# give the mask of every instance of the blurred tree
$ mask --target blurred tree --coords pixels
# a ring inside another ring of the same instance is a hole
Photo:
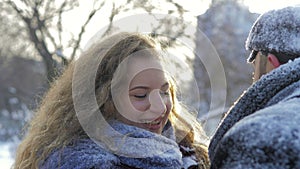
[[[27,35],[23,28],[20,24],[20,22],[10,15],[9,16],[10,11],[6,8],[5,9],[2,3],[0,3],[0,53],[0,57],[2,57],[1,61],[3,62],[5,59],[2,58],[8,58],[16,56],[25,56],[30,54],[28,53],[30,46],[31,46],[28,40],[24,39],[28,39]]]
[[[67,33],[64,27],[63,18],[65,13],[73,10],[79,6],[79,0],[4,0],[4,2],[0,2],[1,8],[6,9],[1,14],[6,16],[6,18],[13,18],[15,19],[5,21],[15,29],[26,29],[25,34],[21,36],[19,34],[5,35],[9,38],[12,37],[22,39],[25,43],[19,50],[24,50],[23,48],[31,44],[37,53],[42,59],[45,64],[48,82],[51,82],[59,73],[61,69],[77,56],[81,49],[81,45],[82,39],[86,31],[86,27],[90,24],[91,20],[95,17],[96,13],[107,12],[103,10],[104,5],[110,4],[112,6],[108,20],[110,21],[107,29],[102,36],[109,35],[113,30],[113,23],[116,16],[133,9],[141,9],[152,15],[154,10],[157,10],[157,6],[154,6],[151,1],[139,0],[127,0],[122,3],[116,1],[94,0],[93,9],[89,11],[86,20],[82,25],[78,25],[81,29],[77,35],[72,34],[71,38],[67,42],[63,40],[63,35]],[[173,9],[168,9],[168,14],[178,14],[177,21],[170,21],[174,18],[165,18],[160,22],[168,25],[164,27],[160,25],[154,29],[154,35],[160,31],[160,33],[168,34],[172,33],[173,41],[176,37],[184,35],[185,26],[179,23],[183,23],[183,15],[185,11],[182,6],[172,0],[165,0],[163,2],[173,7]],[[71,54],[66,55],[65,52],[66,48],[71,49]],[[181,26],[174,32],[171,28],[175,26]],[[9,51],[13,51],[16,49],[9,49],[5,48]],[[7,27],[3,29],[11,29]],[[13,31],[16,33],[20,31]],[[21,23],[17,22],[21,20]]]
[[[206,115],[200,118],[207,123],[205,128],[208,132],[209,135],[213,133],[223,115],[244,90],[248,88],[252,82],[251,76],[252,70],[252,66],[246,63],[246,59],[249,54],[245,49],[245,42],[252,25],[258,16],[258,14],[250,13],[249,9],[237,0],[214,0],[213,3],[207,11],[202,15],[198,16],[198,25],[199,29],[197,33],[196,50],[200,54],[194,61],[194,72],[202,99],[200,105],[202,106],[199,112]],[[226,79],[226,91],[221,90],[223,86],[219,86],[220,84],[210,81],[214,78],[222,77],[219,73],[220,67],[215,67],[216,63],[212,62],[209,64],[203,64],[202,60],[213,61],[214,57],[207,48],[201,41],[202,33],[203,33],[210,39],[218,54],[218,58],[222,64]],[[217,97],[212,98],[212,92],[213,84],[215,87]],[[222,107],[224,102],[226,107]],[[224,94],[226,99],[223,101]]]

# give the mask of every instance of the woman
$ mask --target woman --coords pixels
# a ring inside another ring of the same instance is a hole
[[[198,134],[204,138],[203,130],[192,115],[186,111],[176,99],[176,89],[174,81],[164,69],[162,57],[164,56],[157,48],[158,44],[148,36],[130,33],[119,33],[93,45],[76,61],[70,64],[64,73],[50,89],[46,95],[39,109],[30,124],[28,133],[18,148],[14,168],[171,168],[209,168],[205,139],[196,142],[194,134]]]

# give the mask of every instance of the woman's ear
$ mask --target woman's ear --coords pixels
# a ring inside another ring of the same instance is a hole
[[[280,66],[280,63],[278,59],[275,55],[271,54],[268,54],[267,58],[268,56],[268,61],[276,68]]]

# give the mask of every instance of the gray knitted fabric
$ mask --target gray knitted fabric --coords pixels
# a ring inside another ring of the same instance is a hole
[[[100,141],[96,143],[89,139],[83,139],[74,141],[74,144],[53,152],[41,166],[42,169],[52,169],[56,168],[65,169],[84,169],[95,168],[99,169],[118,168],[124,168],[125,165],[129,168],[141,168],[158,169],[162,168],[171,169],[181,169],[182,163],[182,155],[178,145],[175,141],[175,132],[169,132],[165,135],[159,135],[137,127],[128,125],[116,121],[111,123],[110,123],[113,128],[128,138],[135,138],[128,140],[125,138],[123,142],[117,140],[120,138],[114,138],[117,142],[111,142],[111,144],[115,144],[116,152],[107,149],[105,145]],[[167,123],[165,128],[167,132],[172,128],[170,123]],[[110,136],[111,132],[111,129],[107,129],[106,136]],[[128,154],[129,152],[133,156],[124,156],[121,154]],[[148,154],[154,152],[152,156]],[[167,147],[167,149],[163,148]],[[163,151],[159,150],[163,149]]]
[[[125,135],[134,139],[127,140],[124,138],[122,142],[116,142],[121,149],[109,150],[105,147],[103,142],[98,141],[97,143],[89,139],[83,139],[75,140],[73,144],[57,150],[51,153],[45,161],[41,163],[40,168],[43,169],[100,169],[123,169],[128,168],[135,169],[133,168],[162,169],[184,169],[196,167],[198,166],[198,162],[195,158],[194,154],[194,150],[188,148],[182,145],[178,145],[175,141],[175,134],[170,122],[168,122],[162,135],[159,135],[137,127],[128,125],[116,121],[111,123],[111,126],[117,131]],[[109,136],[113,133],[106,133],[105,136]],[[133,156],[125,156],[122,154],[130,154]],[[129,143],[125,143],[128,141],[132,141]],[[106,131],[111,132],[111,129]],[[110,143],[114,145],[114,142]]]
[[[209,147],[209,154],[211,161],[212,169],[219,168],[248,168],[300,168],[300,103],[300,59],[296,59],[295,61],[285,64],[265,75],[257,82],[248,89],[228,112],[218,128],[215,134],[212,138]]]

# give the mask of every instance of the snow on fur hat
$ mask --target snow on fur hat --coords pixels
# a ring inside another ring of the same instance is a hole
[[[246,41],[246,46],[245,46],[247,50],[253,50],[248,59],[248,62],[252,62],[255,58],[257,51],[273,52],[278,53],[283,53],[289,55],[295,56],[300,55],[300,6],[294,7],[286,7],[281,9],[273,10],[267,12],[259,16],[253,25]]]

